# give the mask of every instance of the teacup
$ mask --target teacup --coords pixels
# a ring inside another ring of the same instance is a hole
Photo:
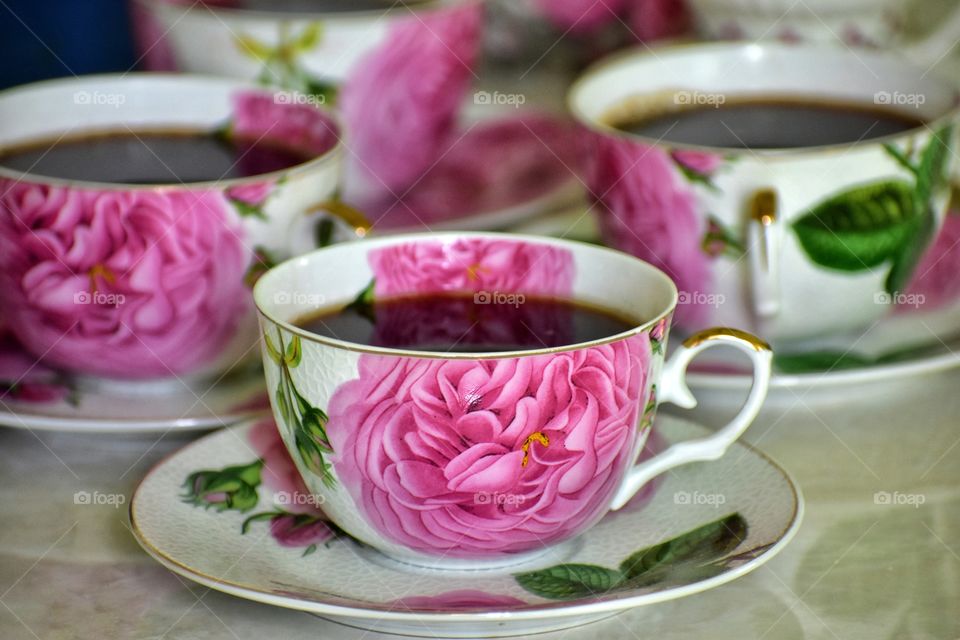
[[[586,136],[591,165],[587,179],[607,243],[656,264],[675,279],[681,294],[676,321],[686,331],[707,323],[748,328],[774,343],[799,345],[827,334],[855,333],[890,312],[910,285],[917,264],[943,222],[949,191],[946,177],[956,156],[957,93],[954,87],[892,54],[808,45],[718,43],[626,52],[598,64],[575,83],[568,96],[568,106],[589,132]],[[628,115],[698,106],[722,106],[726,101],[753,96],[833,101],[899,110],[927,123],[895,134],[846,144],[775,149],[726,148],[674,143],[621,130],[611,125]]]
[[[701,36],[714,39],[780,40],[788,42],[821,42],[882,48],[900,47],[911,57],[927,65],[935,64],[955,45],[960,33],[960,14],[952,0],[948,0],[932,11],[940,16],[935,29],[915,41],[909,41],[910,13],[922,7],[923,12],[930,12],[935,0],[846,0],[842,2],[831,0],[807,0],[800,2],[789,0],[689,0],[697,30]],[[916,25],[924,28],[930,25]]]
[[[247,177],[206,182],[151,184],[104,183],[48,177],[0,167],[0,319],[35,358],[72,373],[119,380],[200,377],[220,372],[243,360],[257,343],[256,324],[248,281],[274,256],[279,261],[292,241],[307,234],[312,216],[333,198],[341,171],[342,152],[336,120],[313,106],[284,104],[271,93],[231,80],[204,77],[133,74],[94,76],[37,83],[0,92],[0,149],[94,132],[216,130],[228,127],[235,134],[298,147],[309,160],[286,169],[258,174],[252,166]]]
[[[523,562],[581,534],[612,509],[620,509],[650,479],[680,464],[720,457],[754,419],[767,393],[772,351],[760,340],[732,328],[707,330],[689,337],[664,365],[667,335],[678,292],[664,272],[631,256],[594,245],[529,236],[451,232],[400,236],[337,245],[295,258],[267,272],[253,291],[261,319],[266,380],[280,433],[305,482],[334,523],[365,544],[403,562],[436,567],[489,567]],[[360,292],[377,300],[453,292],[475,295],[475,303],[523,304],[522,294],[571,300],[636,319],[627,331],[590,342],[513,352],[423,351],[370,346],[312,333],[302,328],[303,317],[357,300]],[[739,415],[709,438],[681,443],[646,461],[635,463],[651,429],[659,400],[690,408],[697,404],[683,380],[688,363],[701,351],[719,344],[745,352],[754,365],[753,387]]]
[[[482,26],[482,8],[479,0],[411,0],[376,4],[330,0],[326,6],[295,0],[268,3],[234,0],[197,2],[178,0],[135,0],[139,46],[151,67],[228,76],[256,81],[292,92],[290,100],[317,102],[340,109],[348,136],[348,167],[352,179],[369,191],[401,194],[440,156],[475,75],[473,70],[479,54]]]

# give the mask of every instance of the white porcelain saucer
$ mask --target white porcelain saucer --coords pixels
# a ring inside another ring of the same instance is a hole
[[[62,381],[42,384],[42,393],[31,393],[30,397],[14,394],[0,394],[0,425],[26,429],[85,432],[144,433],[175,431],[206,430],[225,426],[269,412],[269,400],[264,386],[262,370],[253,368],[212,381],[202,382],[172,379],[161,383],[145,383]],[[31,382],[30,390],[39,385]]]
[[[610,514],[588,533],[527,564],[487,571],[432,570],[399,564],[358,543],[327,523],[314,507],[290,509],[287,491],[269,490],[263,483],[286,477],[293,468],[269,419],[214,433],[185,447],[150,471],[135,492],[130,507],[132,530],[145,550],[168,569],[201,584],[241,598],[312,613],[352,626],[395,634],[437,637],[496,637],[564,629],[607,617],[629,608],[680,598],[724,584],[757,568],[782,550],[798,529],[804,505],[796,486],[782,469],[757,450],[738,443],[719,461],[686,466],[659,478],[621,511]],[[706,434],[705,428],[672,417],[659,418],[653,447]],[[660,545],[640,562],[638,552]]]

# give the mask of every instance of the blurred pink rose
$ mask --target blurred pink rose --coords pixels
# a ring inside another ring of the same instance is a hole
[[[416,184],[399,197],[389,194],[359,202],[359,206],[379,228],[389,229],[406,228],[472,215],[498,211],[549,195],[577,178],[580,155],[572,124],[565,120],[548,114],[528,113],[521,116],[497,118],[474,125],[452,137],[454,141],[448,149]]]
[[[592,32],[609,24],[618,22],[619,16],[632,0],[534,0],[535,7],[554,25],[560,29],[578,34],[582,34]]]
[[[357,169],[369,177],[370,188],[379,191],[401,191],[414,182],[442,153],[456,120],[457,113],[474,77],[473,69],[479,53],[482,10],[480,3],[468,3],[454,8],[418,14],[399,22],[391,29],[385,41],[361,60],[341,91],[340,103],[350,138],[350,149],[357,156]]]
[[[906,309],[914,309],[913,301],[919,296],[923,296],[920,307],[924,310],[935,310],[956,302],[960,299],[960,212],[954,211],[947,215],[943,226],[934,242],[928,249],[914,273],[913,278],[907,290],[907,294],[912,294],[909,299],[911,304],[904,304]]]
[[[260,207],[264,203],[271,193],[275,185],[271,182],[267,181],[256,181],[243,183],[227,188],[226,195],[229,199],[240,202],[251,207]]]
[[[130,11],[131,30],[136,47],[138,58],[137,63],[143,70],[168,72],[177,71],[177,66],[175,56],[172,48],[166,37],[166,29],[155,18],[150,9],[138,2],[129,3]]]
[[[573,258],[568,250],[542,244],[495,239],[474,238],[449,240],[411,242],[371,251],[368,258],[376,280],[376,294],[385,296],[401,294],[458,291],[464,292],[481,291],[562,296],[570,294],[575,272]]]
[[[596,159],[588,180],[592,196],[600,206],[601,229],[608,244],[637,256],[664,270],[674,281],[681,294],[687,293],[688,303],[678,305],[675,315],[677,324],[688,330],[698,328],[710,319],[709,306],[697,303],[696,297],[711,293],[712,279],[710,259],[702,250],[701,245],[707,226],[705,218],[698,210],[695,194],[684,180],[665,151],[638,143],[596,135],[594,139]]]
[[[499,594],[492,594],[482,591],[471,589],[464,589],[451,591],[431,596],[408,596],[392,602],[394,610],[445,611],[453,611],[494,608],[499,609],[523,606],[528,603],[515,597]]]
[[[685,0],[633,0],[628,5],[628,23],[635,36],[644,41],[649,41],[681,35],[689,29],[690,22]]]
[[[81,190],[5,180],[0,183],[0,295],[7,324],[30,353],[42,354],[45,362],[69,369],[108,376],[143,378],[189,373],[215,359],[232,337],[241,318],[250,313],[251,304],[242,280],[251,253],[243,245],[243,230],[220,193],[201,190]]]
[[[709,177],[723,164],[723,156],[715,153],[680,149],[672,152],[671,156],[674,161],[685,168],[695,173]]]
[[[272,142],[286,145],[292,149],[304,151],[319,156],[331,150],[338,141],[339,131],[334,121],[321,110],[309,104],[294,104],[276,101],[272,93],[264,91],[242,91],[233,95],[233,107],[232,134],[236,137],[251,140],[268,139]]]
[[[284,511],[292,513],[323,515],[323,511],[317,506],[287,450],[273,418],[265,418],[252,427],[248,434],[248,439],[251,445],[264,464],[261,474],[261,479],[265,487],[275,494],[284,494],[283,503]]]
[[[358,378],[339,387],[331,397],[328,430],[333,447],[336,473],[370,524],[384,537],[414,549],[460,557],[481,557],[531,550],[580,532],[601,518],[627,466],[639,433],[637,421],[646,397],[651,348],[647,333],[610,344],[554,354],[502,359],[465,360],[419,359],[361,355]]]

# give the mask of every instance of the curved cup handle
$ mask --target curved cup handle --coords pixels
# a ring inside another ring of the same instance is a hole
[[[748,262],[750,270],[754,314],[761,320],[777,316],[781,312],[780,253],[781,232],[777,227],[778,217],[778,201],[776,192],[772,189],[760,189],[754,194],[750,202],[747,229]]]
[[[305,213],[296,217],[288,227],[286,248],[294,255],[299,255],[317,248],[343,241],[362,239],[370,232],[372,225],[363,213],[335,197],[308,208]]]
[[[611,509],[620,509],[650,480],[672,468],[692,462],[719,459],[755,419],[766,397],[771,373],[772,353],[769,345],[752,335],[736,329],[716,328],[699,332],[687,339],[665,365],[661,377],[661,400],[689,409],[695,407],[697,402],[685,382],[687,365],[700,353],[713,346],[727,345],[735,347],[748,355],[754,366],[753,382],[747,399],[738,415],[724,427],[708,437],[677,443],[652,458],[635,465],[628,473],[612,500]]]

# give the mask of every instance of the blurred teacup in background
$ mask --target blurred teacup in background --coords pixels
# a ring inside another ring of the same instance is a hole
[[[443,150],[472,83],[481,44],[483,11],[480,0],[407,0],[402,2],[341,0],[303,1],[223,0],[185,3],[179,0],[135,0],[134,8],[139,46],[150,68],[163,68],[244,78],[297,93],[291,98],[338,108],[347,133],[347,162],[351,177],[367,191],[402,192],[434,163]]]
[[[855,333],[891,312],[910,286],[918,264],[942,224],[949,196],[946,176],[955,158],[957,94],[952,85],[892,54],[865,51],[854,54],[842,47],[722,43],[626,52],[590,69],[571,89],[568,104],[591,133],[588,180],[606,242],[664,268],[681,289],[676,322],[686,331],[707,323],[750,328],[774,343],[797,345],[831,334]]]
[[[960,36],[960,4],[953,0],[807,0],[800,2],[789,0],[687,0],[696,30],[701,37],[713,39],[780,40],[787,42],[816,42],[841,43],[854,47],[899,48],[910,57],[925,65],[932,65],[954,48]]]
[[[228,369],[249,357],[258,339],[249,286],[271,257],[283,256],[292,239],[304,235],[336,191],[343,164],[338,125],[331,115],[310,105],[285,104],[270,93],[233,80],[194,76],[130,74],[81,77],[26,85],[0,93],[0,318],[33,357],[71,373],[134,380],[208,375]]]

